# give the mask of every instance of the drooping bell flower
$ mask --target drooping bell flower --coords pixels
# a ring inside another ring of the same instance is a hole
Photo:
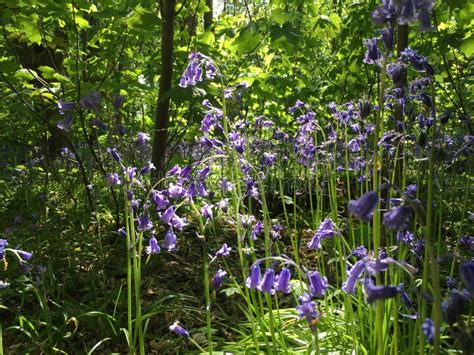
[[[363,62],[367,64],[375,64],[379,62],[381,58],[382,55],[380,50],[377,45],[377,40],[376,38],[366,39],[365,44],[365,45],[367,49]]]
[[[200,213],[201,211],[201,216],[207,220],[209,220],[213,218],[213,214],[212,207],[211,205],[205,203],[202,207]]]
[[[301,101],[298,99],[295,104],[295,105],[289,108],[288,111],[291,114],[295,113],[298,109],[303,108],[305,107],[305,103]]]
[[[3,260],[5,255],[5,247],[8,246],[8,241],[4,239],[0,239],[0,260]]]
[[[215,289],[221,287],[225,276],[227,275],[226,271],[219,269],[216,273],[212,280],[212,287]]]
[[[403,206],[395,207],[390,210],[384,214],[383,219],[383,224],[387,227],[393,229],[399,230],[404,229],[408,225],[412,212],[411,207],[404,205]]]
[[[433,341],[435,334],[435,328],[434,323],[430,318],[426,318],[426,319],[422,325],[422,330],[426,338],[429,343],[433,343]]]
[[[349,201],[348,205],[348,209],[351,214],[365,222],[369,221],[378,203],[379,199],[376,193],[371,191],[367,193],[362,196],[357,200],[353,200]]]
[[[65,118],[57,122],[56,127],[66,132],[69,132],[72,124],[74,120],[74,116],[72,115],[67,115]]]
[[[58,103],[57,104],[59,111],[60,114],[63,115],[68,111],[70,111],[74,109],[76,104],[73,102],[66,102],[62,99],[59,99]]]
[[[388,285],[383,285],[375,286],[368,276],[364,281],[364,290],[366,297],[366,301],[369,303],[379,300],[383,300],[395,297],[399,292],[399,288],[396,286]]]
[[[298,311],[298,318],[300,319],[304,318],[311,324],[313,320],[319,317],[320,313],[316,311],[315,306],[316,308],[316,302],[312,301],[311,302],[311,297],[306,293],[303,294],[303,295],[298,298],[300,305],[296,306],[296,310]]]
[[[310,242],[307,244],[310,249],[314,249],[319,250],[321,247],[320,241],[323,239],[329,238],[334,236],[336,232],[335,231],[335,225],[331,218],[326,218],[320,225],[317,231]]]
[[[391,64],[387,67],[387,73],[390,77],[395,85],[395,86],[400,87],[404,85],[406,70],[405,65],[404,65],[400,63],[396,62]]]
[[[385,28],[381,30],[382,37],[384,45],[385,48],[387,52],[391,52],[393,50],[394,44],[394,32],[393,28]]]
[[[350,255],[350,256],[354,256],[358,259],[362,259],[366,257],[368,255],[368,251],[366,247],[364,246],[360,246],[356,248],[355,248]]]
[[[182,218],[175,214],[171,220],[171,226],[179,231],[182,231],[184,227],[185,227],[187,223],[185,218]]]
[[[460,269],[460,273],[461,279],[465,285],[471,296],[474,296],[474,261],[471,260],[461,264]]]
[[[407,47],[403,52],[402,50],[401,56],[400,58],[405,62],[409,62],[413,66],[415,70],[428,73],[430,75],[434,75],[434,71],[433,67],[429,64],[426,58],[426,57],[420,55],[415,51],[409,47]]]
[[[185,337],[185,338],[189,337],[189,332],[185,329],[179,325],[178,321],[175,322],[169,327],[170,331],[174,333],[179,336]]]
[[[252,289],[256,289],[258,286],[260,282],[260,277],[261,273],[260,268],[260,261],[258,261],[251,267],[250,272],[250,274],[246,281],[246,287]]]
[[[121,160],[120,154],[116,148],[107,148],[108,153],[110,154],[114,161],[115,160],[116,162],[120,162]]]
[[[355,290],[355,286],[361,275],[364,271],[366,262],[363,258],[362,260],[358,260],[353,266],[349,272],[346,280],[342,285],[342,290],[347,293],[352,294],[354,294]]]
[[[140,231],[147,231],[153,228],[153,224],[149,216],[147,215],[140,215],[138,218],[138,224],[137,229]]]
[[[187,192],[185,188],[183,188],[180,184],[176,184],[170,183],[169,185],[168,192],[169,196],[173,199],[177,200],[185,196]]]
[[[135,178],[137,174],[138,168],[134,167],[127,167],[126,172],[127,170],[127,174],[131,182],[134,178]]]
[[[274,269],[270,268],[268,268],[265,272],[263,277],[262,279],[257,287],[259,291],[273,295],[275,292],[274,286],[274,282],[275,274]]]
[[[260,236],[263,233],[264,229],[264,225],[262,221],[257,221],[252,228],[251,235],[251,239],[255,241],[259,235]]]
[[[151,162],[147,162],[147,163],[144,167],[140,169],[140,174],[143,175],[144,175],[152,170],[154,170],[156,169],[155,165]]]
[[[165,208],[169,205],[169,201],[168,201],[163,193],[159,191],[153,191],[151,197],[152,200],[155,205],[157,210],[161,210]]]
[[[320,297],[324,295],[328,287],[328,285],[327,278],[320,275],[318,271],[312,271],[314,272],[309,272],[307,276],[308,278],[310,288],[310,292],[312,297]]]
[[[115,94],[114,96],[114,100],[113,105],[116,110],[119,110],[122,106],[124,102],[124,97],[119,94]]]
[[[441,305],[442,317],[445,322],[449,324],[454,324],[459,318],[462,313],[464,313],[467,304],[469,300],[469,293],[465,290],[460,291],[456,289],[452,289],[449,294],[448,298],[444,301],[443,301]]]
[[[117,230],[117,234],[122,237],[126,237],[127,235],[127,233],[124,227],[122,227]]]
[[[32,257],[33,253],[32,252],[22,251],[24,250],[19,250],[17,251],[19,256],[25,261],[29,261]]]
[[[230,255],[230,251],[233,249],[230,247],[228,247],[228,246],[225,242],[220,249],[215,253],[215,256],[218,257],[222,256],[226,257]]]
[[[155,237],[153,235],[149,240],[149,245],[145,248],[145,252],[149,255],[152,254],[156,254],[160,253],[161,249],[159,246],[157,241]]]
[[[290,284],[289,284],[291,277],[291,272],[289,268],[283,268],[277,276],[276,275],[275,282],[275,290],[283,293],[288,294],[291,290]]]
[[[149,134],[142,132],[138,132],[137,137],[136,143],[138,146],[142,146],[146,145],[149,140],[151,139]]]
[[[80,100],[80,105],[84,108],[93,111],[97,112],[99,109],[101,98],[101,94],[98,92],[90,92],[83,96]]]
[[[121,185],[122,181],[120,179],[119,175],[116,173],[107,173],[107,182],[112,186],[117,186]]]
[[[177,238],[172,228],[169,228],[165,234],[163,246],[168,252],[176,251],[177,247]]]

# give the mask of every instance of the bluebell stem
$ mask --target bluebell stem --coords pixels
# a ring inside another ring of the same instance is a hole
[[[425,335],[425,336],[429,343],[433,343],[433,341],[435,334],[435,328],[434,323],[430,318],[426,318],[423,324],[422,325],[422,330]]]
[[[177,238],[172,228],[170,228],[165,232],[164,242],[162,246],[168,251],[171,252],[176,250],[177,248]]]
[[[179,336],[185,337],[185,338],[189,337],[189,332],[185,329],[179,325],[178,321],[175,322],[169,327],[170,331],[174,333]]]
[[[373,212],[377,205],[379,200],[378,195],[374,192],[369,192],[361,196],[357,201],[353,200],[349,201],[348,205],[348,209],[351,214],[365,222],[369,221],[372,216]]]
[[[303,295],[298,298],[300,305],[296,306],[296,310],[298,311],[298,315],[299,319],[306,318],[307,322],[311,324],[313,320],[319,317],[320,313],[316,311],[315,306],[316,308],[316,302],[312,301],[311,302],[311,297],[306,293],[303,294]]]
[[[215,254],[216,257],[224,256],[225,257],[229,256],[232,249],[233,248],[229,247],[228,246],[225,242],[221,247]]]
[[[320,275],[318,271],[312,271],[314,272],[309,272],[307,276],[308,278],[310,289],[311,296],[315,297],[319,297],[324,295],[328,287],[328,285],[327,278]]]
[[[160,253],[161,250],[155,237],[153,235],[149,240],[149,245],[145,248],[145,252],[149,255],[152,254],[156,254]]]
[[[252,289],[256,289],[258,286],[260,282],[261,271],[260,270],[260,262],[258,261],[251,267],[250,272],[250,274],[246,281],[246,287]]]
[[[291,291],[291,288],[289,282],[291,278],[291,272],[289,268],[284,268],[280,271],[279,275],[276,276],[275,281],[275,290],[287,294]]]
[[[212,287],[215,289],[221,287],[225,276],[227,275],[226,271],[219,269],[216,273],[212,280]]]

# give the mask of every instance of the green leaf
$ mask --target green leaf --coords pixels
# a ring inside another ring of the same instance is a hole
[[[77,15],[76,14],[75,20],[76,24],[82,29],[85,29],[90,27],[89,22],[81,16]]]
[[[464,40],[460,45],[460,50],[468,57],[472,56],[474,53],[474,37],[470,37],[470,38]]]
[[[278,8],[273,10],[271,16],[274,21],[281,26],[287,21],[289,17],[285,10],[280,8]]]
[[[211,44],[215,41],[215,36],[213,32],[209,31],[206,31],[200,36],[199,41],[202,42],[204,44],[210,45]]]

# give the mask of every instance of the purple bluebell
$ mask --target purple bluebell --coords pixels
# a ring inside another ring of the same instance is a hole
[[[411,184],[406,187],[405,194],[406,195],[412,198],[416,198],[417,186],[416,184]]]
[[[432,108],[433,103],[432,102],[431,98],[425,93],[423,92],[419,94],[418,97],[428,108]]]
[[[221,287],[225,276],[227,275],[227,272],[221,269],[219,269],[216,273],[212,280],[212,287],[215,289]]]
[[[25,261],[29,261],[32,257],[33,253],[31,252],[24,251],[22,250],[18,250],[18,255]]]
[[[107,148],[108,153],[110,154],[113,159],[114,160],[118,162],[122,161],[121,160],[121,157],[117,149],[115,148]]]
[[[272,240],[282,239],[281,238],[281,233],[283,229],[283,227],[281,224],[277,223],[272,227],[272,228],[270,231],[270,236]]]
[[[246,287],[252,289],[257,289],[257,288],[260,283],[260,278],[261,274],[260,267],[260,261],[258,261],[251,267],[249,276],[246,280]]]
[[[414,240],[414,236],[412,232],[408,231],[404,231],[403,229],[399,229],[397,232],[397,241],[402,243],[408,245]]]
[[[136,144],[139,146],[143,146],[151,139],[149,134],[142,132],[138,132],[137,137]]]
[[[175,200],[181,199],[181,198],[185,196],[187,192],[185,188],[184,188],[179,184],[175,184],[171,183],[169,184],[168,193],[169,197],[170,197]]]
[[[393,229],[399,230],[404,229],[408,225],[412,212],[411,208],[409,206],[403,205],[404,206],[394,207],[389,211],[384,214],[383,219],[383,224],[387,227]]]
[[[76,104],[73,102],[66,102],[62,99],[59,99],[58,103],[57,104],[59,111],[60,114],[63,115],[68,111],[70,111],[74,109]]]
[[[140,170],[140,174],[143,175],[144,175],[152,170],[154,170],[156,169],[155,165],[151,162],[147,162],[147,164],[143,167]]]
[[[147,231],[153,228],[153,224],[149,216],[147,215],[142,215],[138,216],[138,224],[137,229],[140,231]]]
[[[404,287],[403,283],[399,285],[398,289],[400,297],[404,304],[409,308],[414,309],[414,307],[413,303],[407,293],[404,289]]]
[[[213,216],[212,205],[208,204],[205,203],[202,207],[200,212],[202,217],[208,220],[213,218]]]
[[[127,167],[126,170],[128,177],[130,180],[131,181],[135,178],[137,174],[138,168],[134,167]]]
[[[405,65],[401,63],[396,62],[391,64],[387,67],[387,73],[390,77],[395,85],[395,86],[400,87],[404,85],[406,74],[406,70]]]
[[[228,210],[229,204],[229,200],[227,199],[222,199],[217,203],[217,207],[223,212],[227,212]]]
[[[360,149],[359,139],[355,138],[349,141],[347,146],[350,151],[353,152],[358,152]]]
[[[156,208],[158,211],[168,207],[169,203],[169,201],[167,200],[165,195],[160,191],[153,191],[151,195],[151,198],[156,207]]]
[[[435,328],[434,323],[430,318],[426,318],[424,322],[421,327],[422,327],[422,330],[426,338],[429,343],[433,343],[434,335],[435,337]]]
[[[0,260],[3,260],[5,255],[5,247],[8,246],[8,241],[4,239],[0,239]]]
[[[290,107],[288,110],[289,113],[291,114],[295,113],[298,109],[303,108],[305,107],[305,103],[299,100],[297,100],[294,106]]]
[[[426,57],[420,55],[415,51],[409,47],[408,47],[403,51],[402,52],[400,58],[405,62],[409,62],[413,66],[415,70],[428,73],[430,75],[434,75],[434,71],[433,67],[429,64],[426,58]]]
[[[474,251],[474,236],[464,235],[459,240],[459,245],[463,246],[467,248],[472,251]]]
[[[33,270],[33,266],[29,264],[24,262],[20,262],[19,265],[20,269],[25,273],[28,273]]]
[[[251,239],[253,240],[257,240],[257,237],[261,235],[263,233],[264,229],[264,225],[262,221],[257,221],[252,228],[251,235]]]
[[[119,110],[122,106],[124,102],[124,97],[119,94],[115,94],[117,95],[114,95],[114,100],[113,105],[115,109]]]
[[[289,268],[283,268],[280,272],[275,278],[275,290],[283,293],[288,294],[291,290],[290,284],[289,284],[291,277],[291,272]]]
[[[331,218],[327,218],[322,222],[321,222],[319,227],[317,231],[314,235],[311,241],[307,244],[310,249],[314,249],[319,250],[321,247],[320,241],[323,239],[329,238],[334,236],[336,232],[335,231],[335,225]]]
[[[127,231],[126,233],[125,227],[122,227],[117,230],[118,235],[122,237],[126,237],[127,235]]]
[[[455,287],[456,285],[456,280],[455,278],[451,276],[447,276],[446,279],[446,287],[449,289],[451,289]]]
[[[363,258],[362,260],[358,260],[353,266],[349,272],[346,280],[342,285],[342,290],[347,293],[352,294],[354,294],[355,290],[355,286],[361,275],[364,271],[366,262]]]
[[[313,320],[318,318],[320,315],[320,313],[316,311],[316,302],[312,301],[311,302],[311,297],[306,293],[303,294],[303,295],[298,298],[300,305],[296,306],[296,310],[298,311],[298,318],[300,319],[304,318],[311,324]]]
[[[351,214],[365,222],[369,221],[379,201],[378,195],[374,192],[368,192],[360,197],[358,200],[353,200],[349,201],[348,205],[348,209]]]
[[[327,278],[320,275],[318,271],[312,271],[314,272],[309,272],[307,276],[308,278],[310,289],[310,293],[312,297],[320,297],[324,295],[328,287],[328,285]]]
[[[10,283],[3,281],[0,280],[0,290],[5,289],[10,286]]]
[[[138,210],[140,207],[140,200],[138,199],[133,199],[131,200],[130,201],[130,209],[135,212],[138,212]]]
[[[267,166],[269,167],[273,166],[276,160],[276,154],[274,153],[265,152],[262,157],[261,159],[261,163],[263,166]]]
[[[211,170],[210,166],[206,166],[201,170],[197,173],[199,179],[204,180],[208,177],[211,171]]]
[[[240,220],[242,227],[246,229],[250,227],[255,221],[255,217],[252,215],[241,215],[240,218]]]
[[[189,337],[189,333],[187,330],[180,326],[178,322],[176,320],[176,322],[172,324],[169,328],[171,332],[175,333],[176,335],[181,336],[187,338]]]
[[[460,265],[460,275],[461,279],[466,287],[466,288],[473,297],[474,295],[474,261],[470,259],[470,261],[465,262]]]
[[[366,257],[368,255],[368,251],[366,247],[364,246],[359,246],[352,251],[351,256],[355,256],[357,259],[361,259]]]
[[[65,118],[57,122],[56,127],[66,132],[69,132],[71,128],[71,126],[74,120],[74,116],[72,115],[67,115]]]
[[[365,45],[367,49],[363,62],[367,64],[375,64],[379,62],[381,58],[382,55],[380,50],[377,45],[377,40],[376,38],[366,39],[365,44]]]
[[[394,44],[394,32],[393,28],[385,28],[381,30],[382,38],[386,51],[390,52],[393,50]]]
[[[366,301],[369,303],[380,300],[383,300],[397,296],[399,292],[399,288],[397,286],[387,285],[383,285],[375,286],[368,276],[364,281],[364,290],[366,297]]]
[[[122,181],[120,179],[119,175],[116,173],[107,173],[107,179],[108,183],[112,186],[116,186],[121,185]]]
[[[274,270],[275,269],[269,268],[265,271],[264,275],[261,280],[257,287],[259,291],[272,295],[275,293],[274,284],[275,274]]]
[[[90,92],[83,96],[80,100],[80,105],[84,108],[92,111],[96,111],[96,113],[99,109],[101,98],[101,96],[99,92]]]
[[[177,250],[177,238],[172,228],[168,228],[168,229],[165,234],[164,241],[164,243],[162,245],[167,251],[172,252]]]
[[[246,143],[244,138],[242,137],[240,133],[233,131],[229,133],[229,140],[232,145],[237,152],[241,154],[244,152]]]
[[[229,247],[228,246],[225,242],[221,247],[215,254],[216,257],[224,256],[225,257],[229,256],[232,249],[233,248]]]
[[[171,220],[171,226],[179,231],[183,230],[187,223],[185,218],[182,218],[175,214]]]
[[[155,237],[153,235],[149,240],[149,245],[145,248],[145,252],[149,255],[152,254],[156,254],[160,253],[161,250]]]
[[[449,293],[448,298],[442,302],[441,308],[442,316],[443,320],[450,325],[455,323],[459,318],[462,313],[464,313],[466,306],[469,301],[469,294],[466,290],[462,290],[452,289]]]

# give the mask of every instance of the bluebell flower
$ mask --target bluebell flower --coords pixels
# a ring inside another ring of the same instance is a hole
[[[462,313],[464,313],[466,306],[469,301],[469,293],[465,290],[459,291],[461,290],[453,289],[449,293],[448,298],[442,302],[441,309],[442,317],[446,323],[450,324],[454,324],[459,318]]]
[[[33,253],[32,252],[22,251],[24,250],[19,250],[17,251],[20,257],[25,261],[29,261],[32,257]]]
[[[408,225],[412,212],[411,207],[404,205],[403,206],[395,207],[390,210],[384,214],[383,219],[383,223],[386,227],[398,230],[404,229]]]
[[[138,168],[134,167],[127,167],[126,172],[127,170],[127,174],[131,182],[134,178],[135,178],[137,174]]]
[[[319,250],[321,247],[320,241],[323,239],[329,238],[334,236],[336,232],[335,231],[335,225],[331,218],[326,218],[320,225],[317,231],[310,242],[307,244],[310,249],[314,249]]]
[[[291,288],[289,283],[291,278],[291,272],[289,268],[284,268],[280,271],[279,275],[276,276],[275,281],[275,290],[287,294],[291,291]]]
[[[361,259],[366,257],[368,255],[368,251],[366,247],[364,246],[359,246],[352,251],[351,256],[355,256],[357,259]]]
[[[142,215],[138,216],[138,224],[137,229],[140,231],[147,231],[153,228],[153,224],[149,216],[147,215]]]
[[[265,166],[271,167],[275,163],[276,159],[276,155],[275,153],[271,153],[265,152],[262,157],[261,162],[262,165]]]
[[[149,255],[152,254],[156,254],[160,253],[161,250],[155,237],[153,235],[149,240],[149,245],[145,248],[145,252]]]
[[[180,326],[178,322],[177,321],[169,327],[170,331],[174,333],[179,336],[185,337],[185,338],[189,337],[189,333],[187,330]]]
[[[390,52],[393,50],[394,44],[394,32],[393,28],[385,28],[381,30],[382,37],[385,49],[389,52]]]
[[[142,132],[138,132],[137,137],[136,144],[139,146],[143,146],[151,139],[149,135],[149,134]]]
[[[311,296],[315,297],[319,297],[324,295],[328,287],[328,285],[327,278],[320,275],[318,271],[312,271],[314,272],[309,272],[307,276],[308,278],[310,289]]]
[[[260,263],[259,261],[253,264],[250,270],[250,274],[246,281],[246,287],[252,289],[256,289],[258,286],[260,282],[261,271],[260,270]]]
[[[446,279],[446,287],[449,289],[451,289],[455,287],[456,285],[456,280],[455,278],[451,276],[447,276]]]
[[[395,85],[398,87],[400,87],[404,85],[406,74],[406,70],[405,65],[401,63],[395,62],[396,63],[391,63],[387,68],[387,73],[390,77]]]
[[[399,288],[397,286],[387,285],[383,285],[375,286],[368,276],[364,281],[364,290],[366,297],[366,301],[369,303],[379,300],[383,300],[397,296],[399,292]]]
[[[84,108],[92,111],[96,111],[96,113],[99,109],[101,98],[101,96],[99,92],[90,92],[83,96],[80,100],[80,105]]]
[[[434,323],[430,318],[426,318],[423,324],[422,325],[422,330],[426,338],[429,343],[433,343],[433,341],[435,334],[435,328]]]
[[[151,198],[156,207],[156,208],[158,211],[168,207],[169,203],[169,201],[168,201],[163,193],[159,191],[153,191],[151,195]]]
[[[124,227],[122,227],[117,230],[118,235],[122,237],[126,237],[127,235],[127,233]]]
[[[171,220],[171,226],[179,231],[183,230],[187,223],[185,218],[182,218],[175,214]]]
[[[320,313],[316,311],[316,302],[312,301],[311,302],[311,297],[306,293],[303,294],[303,295],[298,298],[300,305],[296,306],[296,310],[298,311],[298,318],[300,319],[304,318],[311,324],[313,320],[319,318],[320,314]]]
[[[404,231],[403,229],[399,229],[397,232],[397,241],[405,244],[408,245],[413,242],[414,238],[414,236],[412,232],[408,231]]]
[[[263,233],[264,229],[264,225],[262,221],[257,221],[254,225],[251,232],[251,239],[255,241],[259,235],[260,236]]]
[[[57,122],[56,127],[66,132],[69,132],[72,124],[74,120],[74,117],[71,115],[67,115],[65,118]]]
[[[272,228],[270,231],[270,237],[272,240],[276,240],[281,238],[281,233],[283,229],[283,227],[281,224],[277,223],[272,227]]]
[[[208,220],[213,218],[213,214],[212,207],[211,205],[205,203],[202,207],[200,212],[202,217]]]
[[[196,51],[197,52],[189,52],[189,63],[182,76],[179,83],[179,86],[185,88],[189,86],[193,86],[197,84],[197,82],[203,81],[203,67],[205,68],[205,72],[206,78],[210,79],[214,79],[218,73],[217,67],[216,66],[212,59]]]
[[[376,38],[366,39],[365,44],[365,45],[367,49],[363,62],[367,64],[374,64],[379,63],[380,60],[382,55],[380,50],[377,45],[377,40]]]
[[[460,266],[460,273],[461,279],[469,292],[473,297],[474,295],[474,262],[473,260],[462,263]]]
[[[63,115],[68,111],[70,111],[74,109],[76,104],[73,102],[66,102],[62,99],[59,99],[58,103],[57,104],[59,111],[60,114]]]
[[[155,165],[151,162],[147,162],[147,163],[144,167],[140,169],[140,174],[143,175],[144,175],[152,170],[154,170],[156,169]]]
[[[5,247],[8,246],[8,241],[4,239],[0,239],[0,260],[3,260],[5,255]]]
[[[233,248],[229,247],[228,246],[225,242],[221,247],[215,254],[216,257],[224,256],[225,257],[229,256],[232,249]]]
[[[165,234],[163,246],[168,252],[176,251],[177,247],[177,238],[172,228],[168,228],[168,229]]]
[[[122,161],[121,160],[120,154],[116,148],[107,148],[108,153],[110,154],[113,159],[114,160],[118,162]]]
[[[275,292],[274,286],[274,282],[275,274],[274,269],[270,268],[268,268],[265,272],[263,277],[257,287],[259,291],[273,295]]]
[[[169,195],[172,199],[176,200],[180,199],[185,196],[187,192],[185,188],[183,188],[180,184],[176,184],[170,183],[169,186],[168,190],[167,190]]]
[[[114,100],[113,104],[114,108],[118,110],[119,109],[121,108],[124,102],[124,97],[119,94],[115,94],[117,95],[114,95]]]
[[[342,290],[347,293],[352,294],[354,294],[355,290],[355,286],[361,275],[364,271],[366,262],[363,258],[362,260],[358,260],[353,266],[349,272],[346,280],[342,285]]]
[[[120,179],[119,175],[116,173],[108,173],[106,177],[108,182],[111,186],[116,186],[121,185],[122,181]]]
[[[377,205],[379,201],[378,195],[374,192],[369,192],[361,196],[357,201],[353,200],[349,201],[348,205],[348,209],[351,214],[365,222],[369,221],[372,216],[373,212]]]
[[[219,269],[216,273],[212,280],[212,287],[215,289],[221,287],[225,276],[227,275],[226,271]]]
[[[299,108],[303,108],[305,107],[305,103],[299,100],[297,100],[294,106],[290,107],[288,110],[289,113],[292,114],[298,110]]]
[[[401,52],[401,56],[400,57],[403,61],[408,62],[413,66],[415,70],[428,73],[430,75],[434,75],[434,71],[433,67],[429,64],[426,58],[426,57],[420,55],[415,51],[409,47],[406,48],[406,49]]]

